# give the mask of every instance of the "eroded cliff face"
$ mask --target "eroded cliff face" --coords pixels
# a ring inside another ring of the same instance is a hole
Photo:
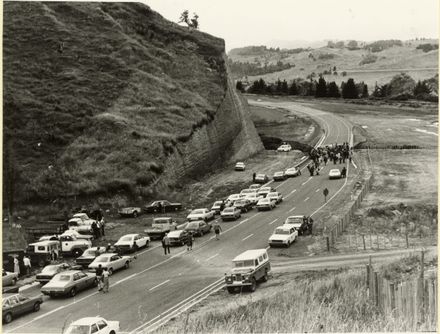
[[[4,7],[4,116],[5,160],[4,178],[12,181],[4,190],[4,199],[15,191],[15,199],[24,200],[63,198],[73,195],[80,197],[111,197],[117,194],[132,196],[148,196],[157,191],[170,191],[186,177],[200,176],[230,162],[248,157],[263,148],[247,111],[246,102],[236,93],[234,84],[228,77],[223,40],[168,21],[145,5],[136,3],[39,2],[7,2]]]

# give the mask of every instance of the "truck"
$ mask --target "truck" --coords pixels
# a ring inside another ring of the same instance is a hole
[[[153,221],[151,228],[147,229],[144,231],[152,240],[155,239],[161,239],[168,233],[172,230],[176,230],[177,228],[177,223],[173,218],[169,217],[162,217],[158,218],[154,218]]]
[[[73,235],[60,235],[59,238],[61,249],[61,253],[65,254],[66,255],[74,255],[72,256],[77,257],[81,256],[84,251],[92,246],[92,242],[90,240],[84,239],[78,239]]]

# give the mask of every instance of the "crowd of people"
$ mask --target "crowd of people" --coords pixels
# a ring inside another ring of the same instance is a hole
[[[321,168],[321,164],[327,165],[329,163],[333,162],[335,166],[338,162],[339,164],[345,164],[346,160],[352,161],[352,147],[349,146],[348,142],[341,144],[327,145],[323,147],[313,148],[309,153],[311,161],[307,166],[311,176],[318,175]],[[342,177],[346,177],[346,167],[343,168],[341,172]]]

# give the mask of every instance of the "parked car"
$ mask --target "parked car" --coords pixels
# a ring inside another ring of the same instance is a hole
[[[96,287],[98,283],[95,273],[84,272],[80,270],[69,270],[55,275],[50,281],[41,288],[42,293],[51,297],[60,296],[67,296],[74,297],[78,291],[87,289],[92,287]]]
[[[174,218],[170,217],[159,217],[153,219],[152,227],[143,231],[149,236],[151,240],[156,239],[160,239],[160,240],[168,233],[173,230],[177,230],[177,223]]]
[[[235,165],[234,169],[236,170],[234,171],[245,171],[245,166],[244,162],[237,162]]]
[[[69,229],[75,230],[83,234],[93,234],[92,227],[93,222],[98,223],[98,221],[94,219],[89,218],[87,214],[85,213],[78,213],[73,215],[73,219],[72,217],[68,222]]]
[[[280,146],[277,149],[278,152],[288,152],[292,150],[292,148],[290,144],[284,144]]]
[[[137,216],[141,214],[142,210],[140,207],[126,207],[118,210],[118,214],[122,217],[132,217],[136,218]]]
[[[210,220],[213,219],[214,219],[214,212],[209,210],[206,208],[201,208],[203,209],[198,209],[192,210],[188,216],[187,215],[187,220],[191,221],[204,220],[205,222]]]
[[[226,208],[221,212],[221,217],[222,221],[231,220],[235,220],[241,217],[241,210],[238,208],[234,206]]]
[[[63,334],[114,334],[119,333],[120,329],[119,321],[108,321],[103,318],[98,316],[99,317],[88,317],[77,320],[71,323],[62,333]]]
[[[75,259],[76,264],[82,266],[83,268],[87,268],[89,264],[93,262],[95,258],[102,254],[106,252],[106,247],[100,246],[102,247],[97,246],[99,247],[92,247],[84,251],[82,255],[79,257]]]
[[[231,196],[230,194],[226,200],[227,203],[233,203],[230,205],[234,205],[233,204],[236,200],[240,199],[240,194],[231,194]]]
[[[294,242],[295,242],[298,236],[298,232],[295,227],[294,225],[288,224],[284,224],[284,225],[277,227],[269,238],[269,244],[271,247],[276,246],[284,246],[288,247]]]
[[[91,234],[82,234],[75,230],[70,230],[70,229],[65,231],[59,236],[73,236],[77,239],[81,240],[82,239],[89,240],[93,240],[93,235]]]
[[[2,295],[2,313],[3,323],[7,324],[11,322],[15,318],[20,315],[31,312],[36,312],[40,310],[40,305],[44,302],[41,294],[33,296],[25,296],[21,294],[11,294],[7,293]]]
[[[258,195],[255,191],[255,193],[251,193],[246,195],[245,199],[250,201],[252,204],[252,206],[256,205],[259,199],[263,197],[262,195]]]
[[[128,269],[132,260],[131,256],[121,256],[116,253],[104,253],[96,258],[87,268],[96,270],[101,264],[101,267],[107,269],[110,275],[112,275],[114,271],[121,269]]]
[[[146,236],[143,236],[139,234],[128,234],[123,236],[114,244],[115,248],[124,253],[127,252],[134,252],[138,250],[139,248],[148,247],[150,243],[150,237]]]
[[[257,193],[258,190],[256,189],[243,189],[242,191],[241,189],[240,195],[244,195],[243,194],[247,196],[248,195],[253,193]]]
[[[12,272],[8,272],[3,269],[2,272],[2,284],[3,288],[5,286],[15,285],[17,283],[18,277],[18,273]]]
[[[60,242],[57,240],[48,240],[44,241],[41,241],[29,244],[25,252],[30,255],[32,264],[32,258],[38,258],[38,266],[42,267],[47,264],[50,263],[52,255],[57,259],[61,252]]]
[[[63,271],[65,271],[71,268],[70,264],[64,263],[59,263],[61,264],[48,265],[43,268],[41,272],[36,275],[36,281],[43,285],[47,283],[57,274]]]
[[[267,194],[266,198],[268,198],[272,200],[275,200],[275,203],[278,204],[282,202],[283,200],[283,196],[278,192],[271,192]]]
[[[275,208],[276,206],[276,201],[272,199],[267,198],[263,198],[259,200],[256,206],[258,211],[267,210],[271,210]]]
[[[340,179],[342,176],[341,171],[338,169],[331,169],[329,172],[329,179]]]
[[[211,232],[212,227],[211,223],[208,223],[202,220],[198,220],[200,221],[191,221],[186,225],[185,230],[195,236],[202,236],[207,233]]]
[[[265,174],[256,174],[256,176],[254,182],[264,184],[268,182],[269,181],[269,177]]]
[[[151,204],[144,207],[144,211],[148,213],[173,212],[182,210],[182,204],[180,203],[172,203],[166,200],[159,200],[151,203]]]
[[[175,245],[182,246],[185,244],[185,243],[188,237],[188,232],[185,230],[176,230],[168,233],[167,236],[169,238],[171,247],[172,246],[177,246]]]
[[[266,249],[256,249],[254,250],[247,250],[233,259],[233,267],[230,273],[225,275],[225,281],[228,292],[233,294],[236,290],[240,291],[244,288],[249,288],[252,292],[256,290],[258,280],[259,281],[267,282],[271,268],[269,258]]]
[[[258,190],[257,195],[262,197],[264,197],[262,198],[266,197],[269,192],[272,192],[276,190],[271,187],[262,187]]]
[[[285,175],[288,177],[295,177],[301,175],[301,170],[299,168],[293,167],[292,168],[288,168],[285,172]]]
[[[243,213],[247,212],[252,209],[252,208],[254,204],[249,199],[245,198],[244,199],[240,199],[236,201],[235,200],[234,207],[235,207],[241,211]]]
[[[262,186],[259,184],[254,184],[250,185],[248,189],[250,189],[254,190],[254,189],[258,191],[258,189]]]
[[[212,211],[216,214],[220,214],[220,213],[225,207],[225,205],[224,201],[215,201],[212,207],[211,206],[211,211]]]
[[[274,181],[281,181],[286,179],[287,177],[283,171],[278,171],[280,172],[275,172],[273,178]]]
[[[290,224],[294,226],[297,230],[299,235],[304,235],[307,231],[310,235],[312,233],[313,223],[313,219],[304,215],[294,215],[296,216],[291,216],[287,217],[284,223],[285,224]]]

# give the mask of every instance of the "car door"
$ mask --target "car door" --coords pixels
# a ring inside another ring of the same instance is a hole
[[[117,270],[121,268],[122,267],[122,263],[123,259],[118,255],[113,255],[110,260],[113,270]]]
[[[11,306],[11,310],[13,315],[16,315],[21,314],[25,311],[23,311],[23,307],[20,303],[16,295],[10,297],[9,302]]]
[[[18,299],[22,313],[28,312],[33,310],[33,305],[32,300],[27,297],[20,295],[19,294]]]
[[[199,225],[199,230],[201,234],[205,233],[206,232],[207,224],[204,222],[200,222]]]
[[[84,279],[82,281],[81,278],[80,273],[77,273],[73,274],[73,285],[77,288],[75,289],[81,290],[83,289],[86,283]]]
[[[99,330],[98,334],[108,334],[110,331],[110,329],[107,323],[103,320],[99,320],[96,324]]]

